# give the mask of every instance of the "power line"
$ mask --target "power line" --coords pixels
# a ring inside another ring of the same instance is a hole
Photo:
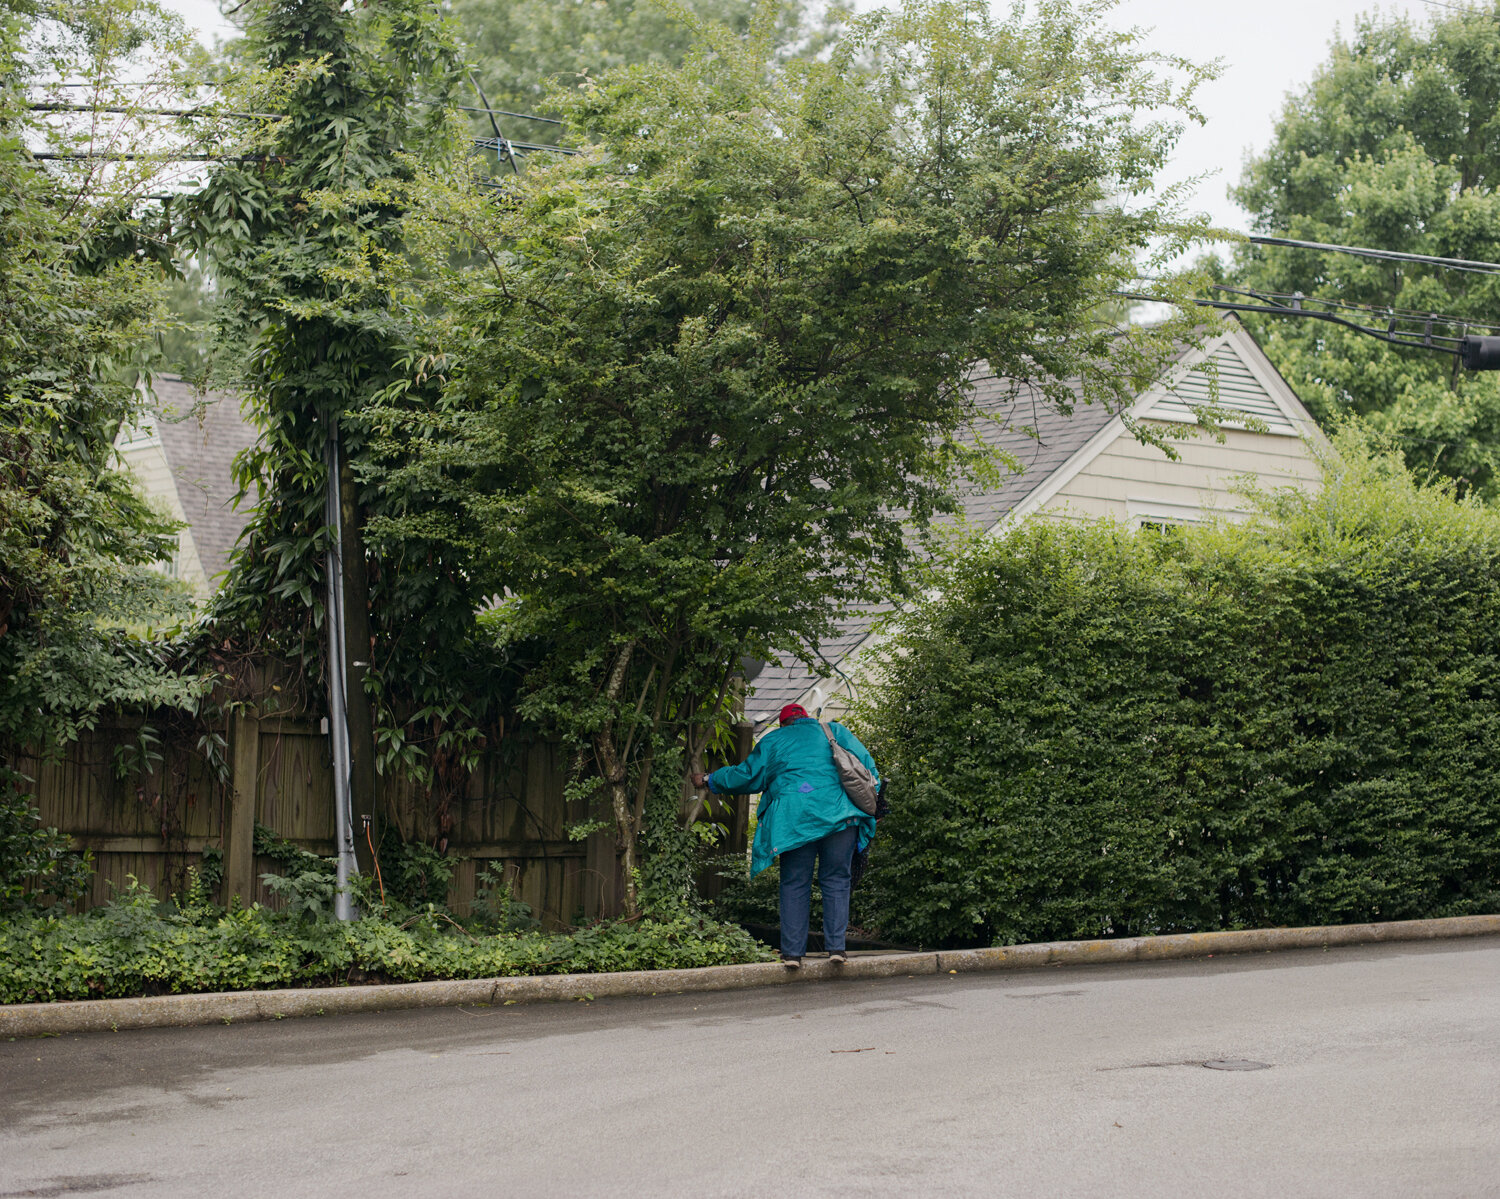
[[[514,148],[503,137],[494,110],[489,110],[489,101],[475,71],[471,68],[467,73],[470,84],[489,113],[489,121],[496,139],[497,156],[502,146],[512,168],[514,174],[519,175],[519,167],[515,158]]]
[[[1387,321],[1428,322],[1460,326],[1465,329],[1482,329],[1500,333],[1500,325],[1425,311],[1396,308],[1388,305],[1365,305],[1310,296],[1300,293],[1277,293],[1220,285],[1211,285],[1211,290],[1232,295],[1241,295],[1294,310],[1305,304],[1321,305],[1338,311],[1355,312],[1383,318]]]
[[[282,119],[279,114],[251,113],[232,111],[217,112],[204,108],[189,109],[179,108],[131,108],[120,106],[99,106],[53,102],[38,102],[27,105],[30,111],[51,112],[96,112],[113,114],[185,117],[222,117],[239,119],[270,120]]]
[[[1422,321],[1424,327],[1421,333],[1401,333],[1391,321],[1386,329],[1373,328],[1330,312],[1296,306],[1271,303],[1251,304],[1201,298],[1179,301],[1166,300],[1158,296],[1120,292],[1115,294],[1121,298],[1144,302],[1186,303],[1194,306],[1234,312],[1316,320],[1338,325],[1397,347],[1447,354],[1459,358],[1465,369],[1476,371],[1500,370],[1500,336],[1472,336],[1465,333],[1457,337],[1433,332],[1433,326],[1443,324],[1466,328],[1468,323],[1460,319],[1437,316],[1402,319]]]
[[[137,109],[113,106],[73,105],[57,102],[34,102],[27,107],[35,111],[54,111],[103,112],[128,115],[225,116],[252,119],[282,119],[283,114],[224,112],[218,113],[205,109],[177,109],[155,108]],[[453,110],[503,116],[564,127],[566,122],[556,118],[483,106],[449,105]],[[446,107],[438,100],[417,100],[413,103],[429,106]],[[89,84],[63,84],[57,86],[72,87],[93,86]],[[125,84],[120,86],[150,87],[146,84]]]
[[[505,151],[507,148],[527,152],[547,152],[568,155],[576,155],[582,153],[579,149],[562,147],[554,145],[530,143],[498,137],[499,138],[473,138],[474,144],[483,148]]]
[[[129,152],[73,152],[65,153],[43,152],[28,152],[30,158],[39,161],[81,161],[85,160],[128,161],[143,160],[165,162],[253,161],[267,159],[266,155],[229,156],[205,154],[190,154],[168,153],[160,154]]]
[[[1374,248],[1315,242],[1279,237],[1248,235],[1247,240],[1253,244],[1340,253],[1373,259],[1428,264],[1460,271],[1487,274],[1500,274],[1500,263],[1496,263],[1383,250]]]
[[[429,100],[417,100],[416,103],[430,106],[445,107],[450,107],[458,111],[470,112],[511,117],[518,119],[538,122],[562,126],[566,123],[559,119],[489,107],[458,105],[443,105],[441,101]]]
[[[456,105],[455,109],[462,111],[508,116],[518,119],[562,126],[566,123],[559,119],[545,117],[537,115],[483,107]]]
[[[1484,9],[1469,5],[1463,4],[1447,3],[1442,0],[1420,0],[1429,6],[1467,15],[1487,15]]]
[[[112,161],[153,160],[168,162],[279,160],[286,156],[267,154],[244,155],[184,154],[165,152],[160,154],[129,152],[97,151],[73,152],[33,152],[29,156],[36,160],[59,161],[108,160]],[[477,147],[502,151],[548,152],[575,156],[583,151],[576,149],[504,139],[475,138],[470,141]]]
[[[1121,298],[1143,302],[1188,303],[1196,306],[1236,312],[1252,313],[1319,320],[1345,327],[1399,347],[1430,350],[1448,354],[1459,354],[1461,342],[1469,339],[1425,332],[1420,341],[1409,339],[1417,335],[1402,335],[1393,331],[1372,328],[1329,312],[1277,304],[1251,304],[1199,298],[1179,302],[1139,293],[1115,293]],[[1439,323],[1435,318],[1431,323]]]

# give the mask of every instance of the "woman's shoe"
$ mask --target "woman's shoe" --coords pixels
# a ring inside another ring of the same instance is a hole
[[[828,959],[831,964],[841,965],[847,963],[847,954],[843,949],[829,952]]]
[[[800,969],[802,965],[802,961],[801,957],[794,957],[783,953],[780,958],[781,964],[788,969]]]

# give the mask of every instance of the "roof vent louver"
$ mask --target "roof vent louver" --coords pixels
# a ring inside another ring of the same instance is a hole
[[[1213,404],[1230,413],[1241,413],[1263,423],[1269,433],[1286,436],[1299,436],[1299,430],[1266,387],[1244,361],[1231,341],[1223,341],[1209,357],[1217,369],[1217,396],[1213,390],[1213,374],[1206,363],[1194,368],[1166,388],[1166,392],[1141,414],[1142,418],[1179,423],[1197,423],[1193,407]],[[1229,418],[1218,422],[1228,428],[1246,428],[1249,424]]]

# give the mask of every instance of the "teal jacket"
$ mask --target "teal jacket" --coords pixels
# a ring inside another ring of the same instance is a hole
[[[780,853],[810,843],[852,823],[859,828],[858,847],[864,848],[875,835],[875,818],[860,811],[842,790],[832,758],[832,751],[818,721],[804,717],[763,736],[743,763],[713,771],[707,778],[708,789],[717,794],[762,794],[757,810],[757,829],[752,849],[752,876],[766,869]],[[854,753],[879,778],[873,758],[857,738],[838,722],[830,723],[837,742]]]

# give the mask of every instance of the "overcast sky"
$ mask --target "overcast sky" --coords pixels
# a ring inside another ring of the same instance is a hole
[[[1334,35],[1349,36],[1357,16],[1374,11],[1405,14],[1422,23],[1444,8],[1427,0],[1268,0],[1122,0],[1115,13],[1118,25],[1153,28],[1150,46],[1198,61],[1223,60],[1223,75],[1200,92],[1198,101],[1207,118],[1206,126],[1190,126],[1181,141],[1173,167],[1164,181],[1172,182],[1208,172],[1218,173],[1198,186],[1196,208],[1209,213],[1219,225],[1245,230],[1247,217],[1226,195],[1227,188],[1238,181],[1246,154],[1266,148],[1287,92],[1301,90],[1327,56]]]
[[[1287,91],[1303,87],[1326,54],[1336,32],[1349,33],[1356,15],[1376,10],[1408,14],[1421,21],[1452,6],[1457,0],[1306,0],[1121,0],[1113,18],[1120,27],[1137,26],[1153,29],[1148,45],[1198,61],[1223,60],[1224,74],[1200,93],[1200,104],[1208,119],[1206,126],[1188,129],[1166,183],[1215,171],[1197,190],[1195,207],[1210,214],[1217,224],[1244,230],[1245,215],[1226,195],[1227,187],[1238,179],[1246,153],[1264,150]],[[205,42],[233,33],[212,0],[167,0],[202,31]]]

